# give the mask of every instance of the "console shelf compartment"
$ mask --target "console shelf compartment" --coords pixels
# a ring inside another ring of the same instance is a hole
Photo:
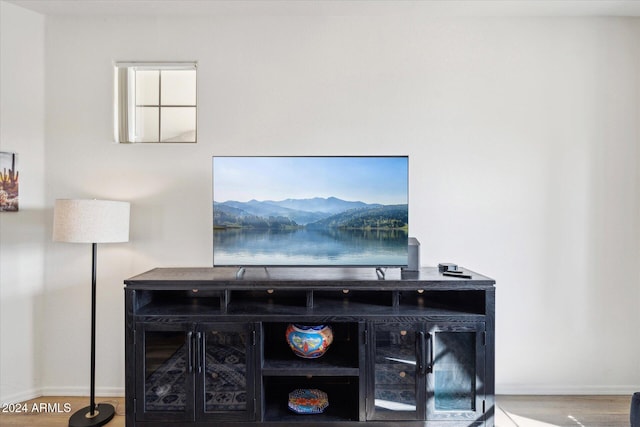
[[[311,291],[303,290],[282,290],[278,289],[244,290],[235,290],[231,289],[229,293],[227,311],[231,313],[236,312],[250,311],[269,312],[275,312],[293,307],[304,308],[308,307],[308,299]]]
[[[191,315],[195,316],[204,314],[221,313],[224,306],[224,292],[217,290],[202,290],[195,288],[194,289],[153,291],[147,290],[142,290],[136,291],[137,306],[135,310],[136,315],[143,316],[162,316]]]
[[[453,311],[463,313],[484,315],[486,309],[484,292],[480,291],[459,291],[455,290],[443,291],[435,291],[421,289],[414,291],[400,291],[398,300],[399,307],[403,309],[437,309]]]
[[[263,365],[262,369],[263,375],[278,376],[304,375],[327,376],[356,376],[360,374],[359,361],[358,323],[350,322],[331,323],[333,334],[333,341],[324,355],[313,359],[306,359],[295,355],[288,345],[285,338],[285,332],[288,324],[279,322],[265,322],[263,326]]]
[[[393,297],[394,291],[384,291],[372,292],[368,290],[355,290],[348,288],[337,290],[315,290],[313,296],[314,308],[319,309],[325,307],[329,307],[333,308],[342,306],[344,310],[370,308],[371,306],[390,307],[393,305]]]
[[[342,421],[359,421],[359,414],[358,389],[359,391],[358,377],[314,377],[310,378],[288,377],[280,377],[276,378],[266,378],[263,385],[265,392],[264,421],[271,422],[271,421],[301,423],[308,423]],[[288,399],[289,393],[297,389],[319,389],[327,394],[329,405],[321,414],[299,414],[292,411],[288,406]]]
[[[273,360],[265,361],[262,370],[263,376],[288,376],[292,375],[299,376],[357,376],[360,372],[359,368],[350,366],[343,361],[335,358],[333,360],[327,355],[327,359],[310,361],[305,362],[298,360]]]

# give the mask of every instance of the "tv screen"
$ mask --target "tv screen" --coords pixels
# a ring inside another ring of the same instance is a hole
[[[353,266],[402,267],[408,264],[408,156],[353,156],[223,157],[213,156],[213,266]]]

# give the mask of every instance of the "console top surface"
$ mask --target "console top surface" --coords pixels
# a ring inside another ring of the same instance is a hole
[[[162,288],[169,286],[186,287],[193,286],[232,289],[258,289],[262,288],[285,289],[289,288],[326,289],[330,288],[341,289],[347,287],[351,289],[393,290],[423,288],[456,289],[483,289],[495,287],[495,280],[464,268],[460,269],[468,278],[445,276],[435,267],[426,267],[414,272],[403,271],[398,268],[383,269],[384,277],[380,276],[374,268],[328,268],[252,267],[246,268],[242,274],[238,275],[238,268],[230,267],[184,267],[182,268],[156,268],[125,280],[126,287],[131,289]]]

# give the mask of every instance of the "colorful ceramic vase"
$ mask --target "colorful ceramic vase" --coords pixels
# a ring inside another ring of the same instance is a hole
[[[286,331],[286,339],[293,352],[298,356],[304,358],[317,358],[323,355],[333,341],[333,334],[330,325],[320,325],[312,326],[296,324],[289,324]]]
[[[329,405],[327,394],[321,390],[315,389],[296,389],[289,394],[288,407],[293,411],[299,414],[318,414],[323,412]]]

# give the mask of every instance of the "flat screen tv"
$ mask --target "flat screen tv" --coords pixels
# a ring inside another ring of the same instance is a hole
[[[254,266],[405,267],[408,263],[408,156],[270,156],[248,157],[213,156],[213,266],[249,267]]]

